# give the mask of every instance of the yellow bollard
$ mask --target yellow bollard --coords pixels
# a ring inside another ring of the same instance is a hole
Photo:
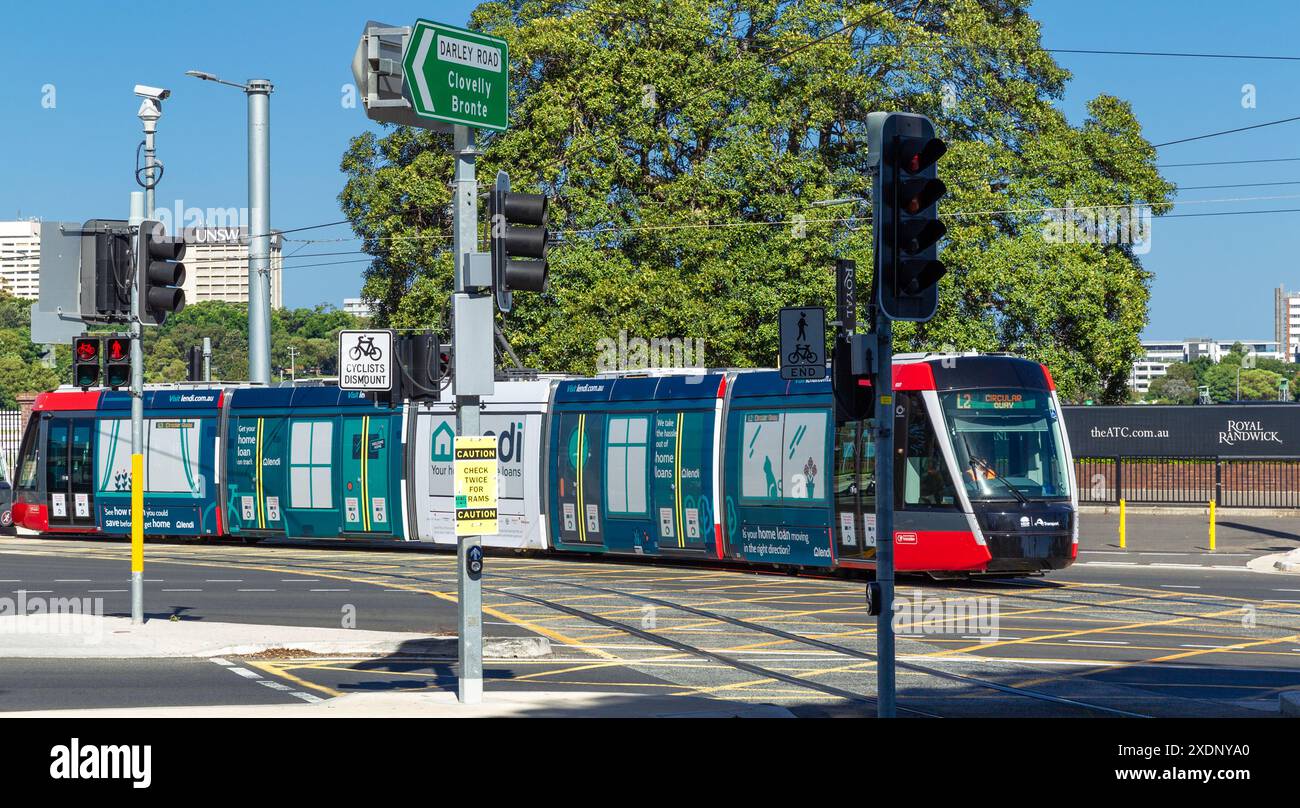
[[[1216,508],[1216,504],[1214,500],[1210,500],[1209,505],[1209,548],[1212,553],[1216,548],[1216,518],[1215,514]]]
[[[1126,505],[1124,499],[1119,499],[1119,547],[1126,550]]]

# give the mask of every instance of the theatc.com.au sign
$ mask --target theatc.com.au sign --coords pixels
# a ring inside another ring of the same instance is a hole
[[[1074,457],[1155,457],[1159,456],[1212,457],[1300,457],[1300,405],[1286,404],[1263,405],[1121,406],[1063,406],[1063,417]]]

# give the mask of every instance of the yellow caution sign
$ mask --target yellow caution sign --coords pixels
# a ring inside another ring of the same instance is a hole
[[[498,531],[498,506],[497,479],[498,470],[497,439],[493,436],[456,436],[454,443],[454,483],[456,535],[496,535]]]

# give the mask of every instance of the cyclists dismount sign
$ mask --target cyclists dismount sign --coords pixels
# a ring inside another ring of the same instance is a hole
[[[388,330],[344,330],[339,333],[339,388],[345,390],[374,391],[388,391],[392,389],[394,368],[393,353],[393,332]]]

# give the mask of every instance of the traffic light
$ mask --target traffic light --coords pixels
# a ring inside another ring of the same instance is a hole
[[[76,337],[73,342],[73,373],[74,385],[86,390],[99,384],[101,365],[101,340],[97,337]]]
[[[868,117],[869,158],[877,167],[873,191],[873,222],[877,276],[878,302],[886,315],[895,320],[927,321],[934,315],[938,300],[937,283],[947,270],[938,257],[937,244],[947,231],[938,218],[937,202],[946,194],[946,186],[937,176],[937,162],[947,150],[946,144],[934,136],[934,126],[926,116],[909,113],[870,113]]]
[[[512,291],[541,292],[546,289],[548,270],[546,257],[549,237],[547,225],[548,198],[542,194],[514,193],[510,191],[510,179],[506,171],[498,171],[489,206],[491,255],[493,274],[493,285],[498,307],[503,313],[512,310]]]
[[[81,309],[83,316],[112,320],[125,319],[130,315],[131,264],[130,259],[131,240],[128,221],[95,219],[85,222],[82,228],[81,263]]]
[[[203,352],[201,347],[195,346],[191,346],[187,353],[187,379],[190,381],[203,381]]]
[[[128,337],[116,336],[105,339],[104,354],[106,385],[115,390],[124,387],[129,386],[131,374],[130,353],[130,341]]]
[[[400,338],[403,344],[400,356],[406,369],[403,380],[410,386],[408,397],[415,400],[440,401],[441,381],[441,348],[438,336],[433,331],[419,334],[405,335]]]
[[[168,238],[164,226],[158,221],[146,220],[141,223],[135,242],[134,259],[141,297],[141,321],[145,323],[162,324],[168,315],[182,310],[185,305],[185,296],[181,287],[185,278],[185,268],[181,261],[185,253],[185,244],[181,238]]]
[[[438,359],[438,371],[439,379],[451,377],[453,370],[454,354],[453,345],[450,343],[439,345],[437,353]]]

